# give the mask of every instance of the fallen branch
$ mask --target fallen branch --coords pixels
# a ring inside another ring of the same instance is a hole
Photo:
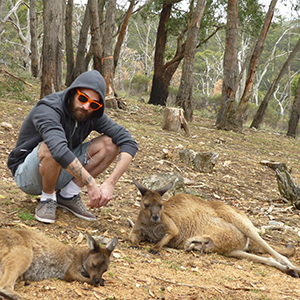
[[[6,70],[2,68],[0,68],[0,72],[4,72],[10,76],[16,79],[21,81],[27,85],[31,87],[32,87],[32,85],[24,80],[20,78]]]
[[[242,290],[246,291],[255,290],[261,290],[265,291],[265,288],[261,287],[262,288],[252,287],[232,287],[224,285],[224,287],[225,287],[232,290]]]
[[[279,191],[281,195],[282,199],[288,202],[293,205],[296,209],[300,209],[300,187],[297,186],[290,174],[286,169],[283,173],[279,171],[281,170],[277,169],[275,170],[276,174],[276,177]]]
[[[87,291],[91,291],[102,296],[107,297],[106,295],[94,289],[86,288],[80,288],[83,290]]]
[[[180,283],[173,281],[164,279],[150,274],[147,274],[147,275],[156,279],[159,280],[172,284],[180,286],[193,287],[199,288],[207,290],[209,288],[205,287],[204,287],[196,285],[192,285],[181,283]]]

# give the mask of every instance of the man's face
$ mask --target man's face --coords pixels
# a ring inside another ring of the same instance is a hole
[[[78,100],[78,93],[75,93],[74,97],[71,101],[70,108],[72,117],[77,121],[79,122],[83,122],[87,120],[93,113],[93,111],[90,107],[90,102],[82,103]],[[100,97],[98,93],[91,89],[85,88],[79,88],[80,92],[86,95],[90,99],[95,101],[100,102]]]

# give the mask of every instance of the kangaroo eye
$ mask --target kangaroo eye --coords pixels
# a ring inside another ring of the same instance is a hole
[[[92,267],[95,268],[97,268],[97,266],[93,263],[92,262]]]
[[[163,206],[163,204],[161,204],[160,203],[159,208],[162,208]]]
[[[145,208],[149,208],[151,206],[148,204],[144,204],[144,206]]]

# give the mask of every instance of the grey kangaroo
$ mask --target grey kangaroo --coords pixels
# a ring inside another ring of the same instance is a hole
[[[189,250],[195,249],[205,253],[212,252],[216,252],[227,256],[250,260],[275,267],[285,273],[294,277],[300,277],[300,269],[292,264],[286,256],[291,256],[295,250],[294,248],[279,249],[270,247],[260,236],[252,223],[245,214],[230,206],[220,201],[206,201],[198,197],[186,194],[177,194],[164,203],[161,196],[172,187],[173,183],[167,185],[154,191],[149,190],[134,180],[134,183],[139,190],[142,196],[140,210],[136,222],[131,231],[129,237],[133,247],[138,247],[139,242],[143,239],[156,244],[150,252],[156,255],[166,245],[173,248]],[[273,257],[265,257],[246,252],[247,251],[259,250],[261,250],[255,253],[268,253]]]
[[[100,247],[98,243],[87,233],[87,243],[90,248],[82,249],[74,249],[70,246],[48,237],[41,233],[35,231],[7,229],[4,228],[0,230],[0,295],[7,299],[20,300],[25,299],[13,290],[15,283],[18,278],[23,278],[24,280],[35,281],[56,277],[68,281],[75,281],[86,282],[92,285],[104,285],[105,280],[102,277],[103,273],[107,271],[110,261],[110,255],[117,245],[118,239],[114,238],[105,247]]]

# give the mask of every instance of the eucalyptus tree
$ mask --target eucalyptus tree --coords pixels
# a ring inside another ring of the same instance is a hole
[[[286,72],[293,59],[294,59],[300,48],[300,38],[293,50],[289,55],[287,59],[283,65],[280,71],[270,86],[266,94],[257,111],[250,126],[252,128],[258,128],[260,124],[263,120],[264,115],[268,105],[269,101],[274,93],[279,84],[280,81]]]
[[[231,104],[234,103],[229,101],[231,94],[235,92],[234,88],[236,81],[237,73],[238,33],[239,20],[238,13],[238,0],[228,0],[227,15],[226,40],[226,45],[224,57],[223,62],[223,75],[222,96],[219,111],[217,117],[216,124],[218,125],[223,121],[221,120],[226,120],[227,116],[223,117],[226,112],[229,116],[233,109]]]
[[[217,116],[216,124],[219,128],[226,129],[228,125],[228,120],[235,112],[237,100],[241,97],[241,91],[244,89],[246,80],[246,69],[250,59],[254,47],[251,44],[251,40],[255,39],[260,29],[263,20],[262,9],[257,0],[253,1],[233,1],[228,1],[226,34],[225,51],[223,63],[223,76],[222,97]]]
[[[166,63],[165,62],[165,52],[167,43],[168,31],[166,25],[170,18],[173,6],[181,0],[165,0],[162,4],[162,10],[161,10],[159,23],[157,31],[156,43],[154,61],[154,72],[152,85],[149,103],[157,105],[165,105],[168,95],[168,88],[170,84],[171,79],[183,57],[184,50],[183,37],[185,32],[183,31],[178,38],[177,48],[175,53],[173,59]]]
[[[3,44],[1,46],[1,54],[4,56],[9,53],[16,64],[25,69],[30,66],[30,61],[29,57],[30,53],[30,44],[29,21],[28,5],[26,2],[18,0],[15,4],[13,1],[5,1],[1,2],[0,19],[0,40]],[[19,52],[21,55],[16,56],[14,52]]]
[[[144,67],[143,72],[147,78],[151,77],[153,69],[155,48],[155,41],[157,30],[158,19],[157,15],[153,12],[147,12],[142,10],[139,14],[135,14],[132,18],[129,26],[128,35],[128,47],[135,50],[137,54],[136,60],[141,62]]]
[[[192,121],[193,117],[193,103],[192,99],[193,83],[193,77],[189,76],[193,73],[194,67],[195,55],[197,42],[197,38],[206,3],[206,0],[198,0],[195,8],[192,14],[189,28],[188,29],[185,51],[185,53],[182,70],[182,75],[178,94],[176,100],[176,104],[184,109],[184,115],[187,121]]]
[[[287,136],[294,137],[295,139],[296,135],[297,127],[299,121],[300,115],[300,75],[299,78],[297,86],[295,93],[295,95],[291,111],[290,119],[289,120],[288,127]]]
[[[170,0],[157,0],[152,2],[152,8],[157,11],[160,8],[160,18],[157,33],[154,60],[154,70],[152,86],[150,96],[149,103],[156,105],[166,105],[168,94],[168,90],[172,76],[173,76],[185,54],[186,41],[188,29],[188,23],[189,17],[194,8],[194,1],[189,1],[190,5],[188,10],[183,10],[180,6],[182,1],[178,0],[168,1]],[[202,20],[198,37],[196,48],[199,48],[216,33],[219,29],[223,28],[222,20],[223,12],[220,8],[224,2],[220,1],[208,0]],[[169,45],[170,36],[177,37],[177,45],[170,50]]]
[[[255,74],[259,64],[259,60],[263,50],[265,42],[266,37],[271,23],[272,18],[274,14],[275,6],[278,0],[272,0],[270,4],[269,8],[264,20],[264,23],[261,29],[260,35],[257,41],[249,62],[248,75],[246,83],[243,94],[240,100],[236,109],[234,109],[232,113],[225,113],[221,123],[219,124],[218,129],[230,129],[240,131],[243,126],[243,121],[244,115],[248,106],[249,101],[253,94],[253,89],[255,78]],[[234,99],[231,95],[230,99],[230,103],[233,104]]]
[[[43,0],[44,8],[44,12],[43,16],[44,22],[44,36],[43,40],[42,61],[42,71],[41,90],[40,97],[42,98],[47,95],[62,90],[62,74],[63,52],[63,23],[65,7],[65,2],[58,0],[52,0],[51,2],[47,0]]]
[[[31,74],[36,78],[38,77],[39,71],[39,56],[38,41],[37,32],[36,11],[36,0],[30,0],[30,46],[31,54],[30,52],[31,66]]]
[[[66,51],[67,59],[67,79],[66,84],[69,85],[78,75],[87,70],[89,65],[92,61],[94,69],[98,70],[103,76],[106,82],[107,88],[107,96],[115,97],[116,93],[113,82],[115,72],[121,51],[122,46],[130,18],[139,1],[130,0],[128,7],[122,6],[124,1],[109,0],[88,0],[86,6],[77,44],[77,53],[72,44],[71,39],[73,39],[71,27],[73,1],[68,2],[66,29],[66,40],[69,40]],[[74,51],[76,52],[76,59],[72,58]],[[113,42],[116,37],[116,43]]]

